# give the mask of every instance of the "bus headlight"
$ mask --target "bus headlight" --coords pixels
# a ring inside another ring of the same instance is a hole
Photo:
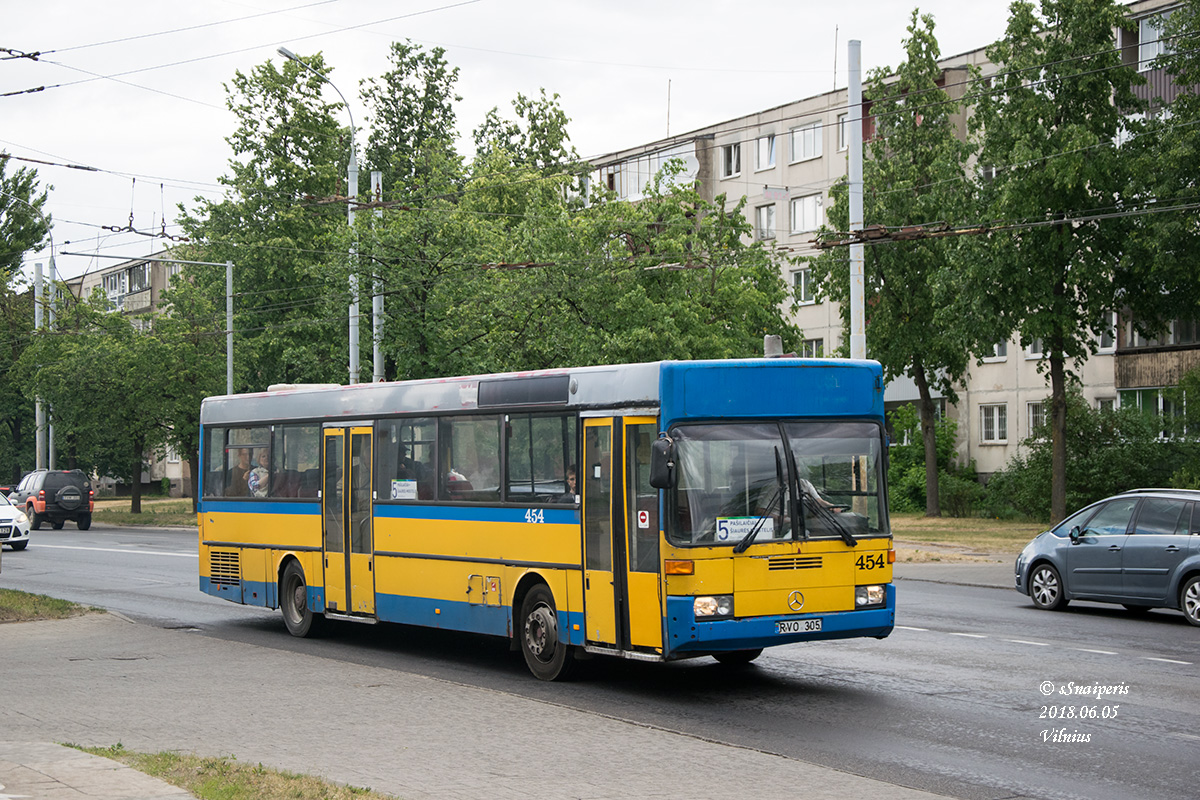
[[[886,597],[885,585],[866,585],[864,586],[857,586],[855,590],[855,604],[857,608],[862,608],[883,605]]]
[[[698,596],[694,598],[694,614],[696,618],[733,617],[733,597],[728,595],[722,596]]]

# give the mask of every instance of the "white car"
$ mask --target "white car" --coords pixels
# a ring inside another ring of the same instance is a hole
[[[30,533],[30,522],[26,514],[20,509],[12,504],[7,497],[0,495],[0,545],[8,544],[15,551],[24,550],[28,545]]]

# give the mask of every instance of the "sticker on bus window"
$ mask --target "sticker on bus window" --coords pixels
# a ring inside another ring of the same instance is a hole
[[[391,481],[391,499],[414,500],[418,498],[417,489],[417,481],[413,480],[397,480],[395,479]]]
[[[769,516],[765,518],[754,517],[719,518],[716,521],[716,542],[737,542],[745,538],[756,525],[762,523],[755,540],[762,540],[774,538],[775,527],[773,518]]]

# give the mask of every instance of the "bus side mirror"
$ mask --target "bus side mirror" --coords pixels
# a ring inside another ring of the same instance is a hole
[[[673,448],[673,441],[668,438],[661,438],[652,442],[649,483],[652,487],[658,489],[664,489],[673,488],[675,481],[675,466]]]

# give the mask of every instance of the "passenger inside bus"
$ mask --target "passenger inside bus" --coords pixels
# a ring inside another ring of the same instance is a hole
[[[247,480],[251,468],[249,448],[240,448],[237,452],[238,463],[231,467],[225,493],[227,497],[244,497],[249,495]]]

